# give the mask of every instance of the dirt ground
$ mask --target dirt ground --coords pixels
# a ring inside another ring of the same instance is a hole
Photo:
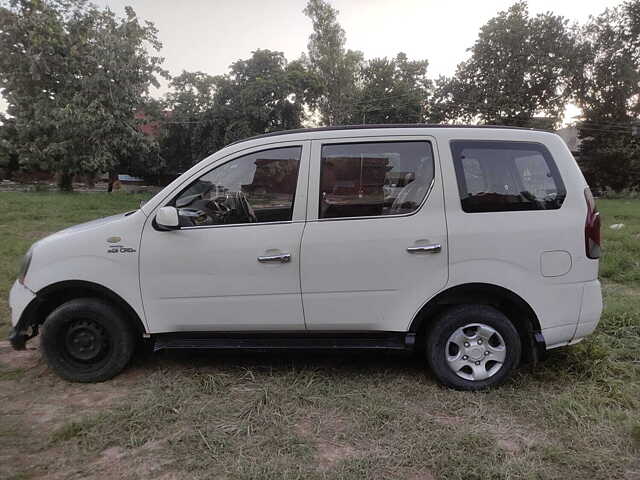
[[[371,354],[206,354],[190,352],[139,353],[126,371],[111,381],[95,384],[74,384],[63,381],[50,372],[39,352],[37,341],[31,341],[27,351],[14,352],[7,342],[0,342],[0,478],[68,479],[299,478],[393,478],[431,480],[445,478],[583,478],[640,479],[640,464],[632,441],[625,447],[616,440],[587,456],[594,432],[574,404],[572,412],[585,437],[575,437],[576,430],[550,426],[555,421],[540,403],[521,400],[522,390],[535,391],[536,374],[526,370],[517,373],[515,382],[488,393],[455,392],[438,386],[421,361],[406,356]],[[566,386],[548,384],[550,398],[561,396]],[[629,456],[612,459],[614,450]]]
[[[61,479],[76,478],[123,478],[136,472],[143,476],[151,475],[162,463],[161,459],[153,458],[153,445],[146,445],[142,451],[148,455],[133,454],[119,447],[110,447],[86,459],[80,470],[69,466],[66,446],[46,443],[61,429],[76,420],[116,406],[138,386],[136,379],[142,373],[135,368],[127,371],[115,381],[88,385],[67,383],[54,376],[49,370],[40,354],[38,342],[30,342],[28,350],[15,352],[7,341],[1,341],[0,346],[0,361],[4,374],[0,378],[0,412],[2,416],[2,436],[10,436],[18,443],[4,444],[0,454],[0,478],[20,478],[21,473],[26,478]],[[169,475],[156,478],[174,478]]]

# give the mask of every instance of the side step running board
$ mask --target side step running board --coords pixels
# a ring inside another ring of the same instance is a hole
[[[415,333],[384,332],[376,333],[369,332],[360,334],[354,333],[339,334],[335,333],[326,334],[312,333],[208,333],[191,332],[186,333],[154,334],[154,351],[166,349],[200,349],[253,350],[305,349],[314,350],[366,350],[370,349],[399,350],[412,350],[415,343]]]

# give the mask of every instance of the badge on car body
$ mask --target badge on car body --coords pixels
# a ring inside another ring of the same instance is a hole
[[[112,245],[107,248],[107,253],[135,253],[136,249],[129,247],[128,247],[121,245]]]

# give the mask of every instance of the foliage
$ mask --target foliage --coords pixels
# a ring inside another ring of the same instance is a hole
[[[161,58],[149,55],[147,47],[160,50],[156,28],[150,23],[140,23],[131,7],[125,10],[125,18],[118,18],[109,10],[100,10],[83,0],[12,0],[0,10],[0,84],[8,104],[8,113],[15,118],[15,146],[22,166],[59,172],[61,189],[70,189],[72,175],[79,173],[93,173],[111,170],[125,158],[149,152],[151,146],[150,141],[136,126],[134,114],[148,92],[149,85],[157,85],[156,75],[163,73],[160,68]]]
[[[218,86],[217,108],[222,109],[228,124],[224,142],[234,141],[252,135],[300,127],[304,115],[303,104],[313,83],[306,77],[303,65],[299,61],[289,64],[282,53],[265,50],[256,50],[249,60],[240,60],[231,65],[230,74],[219,79]]]
[[[338,11],[332,7],[324,0],[309,0],[304,12],[312,20],[313,32],[309,38],[307,63],[310,70],[315,76],[319,85],[319,92],[317,103],[324,124],[329,125],[345,124],[350,115],[349,108],[356,96],[356,91],[358,75],[363,59],[362,52],[345,49],[346,37],[345,32],[337,20]]]
[[[202,72],[185,72],[173,78],[170,84],[171,89],[165,99],[166,113],[161,115],[159,120],[162,124],[160,143],[161,156],[165,162],[164,166],[166,170],[176,173],[184,171],[203,157],[206,152],[200,152],[198,142],[201,134],[200,121],[202,115],[213,107],[216,88],[216,78]]]
[[[556,123],[560,120],[569,94],[570,80],[576,70],[573,33],[564,18],[550,13],[540,14],[530,17],[526,2],[520,1],[487,22],[481,29],[477,40],[470,50],[472,57],[458,65],[454,78],[439,78],[434,97],[433,118],[439,121],[450,120],[477,121],[488,124],[528,126],[536,115],[543,114]]]
[[[360,86],[355,95],[355,100],[350,109],[350,123],[356,124],[361,123],[419,123],[424,121],[426,117],[428,96],[430,91],[431,83],[427,76],[428,61],[409,61],[405,53],[399,53],[394,59],[377,58],[364,62],[360,74]]]
[[[608,187],[618,190],[640,185],[640,138],[632,135],[634,125],[640,120],[640,0],[624,2],[620,7],[607,10],[584,27],[582,36],[581,49],[584,74],[576,80],[576,96],[585,120],[579,124],[579,136],[581,140],[581,164],[590,183],[602,187]]]
[[[4,176],[10,177],[19,167],[19,163],[17,151],[17,147],[14,141],[17,139],[16,124],[15,119],[0,114],[0,169],[4,172]]]
[[[163,122],[164,126],[161,137],[161,156],[166,163],[166,171],[176,173],[185,170],[198,161],[233,141],[258,134],[301,127],[305,115],[304,105],[312,101],[317,85],[302,61],[287,62],[282,53],[268,50],[256,50],[249,59],[235,62],[227,75],[213,77],[200,72],[185,72],[171,81],[172,90],[167,96],[166,107],[168,111]]]

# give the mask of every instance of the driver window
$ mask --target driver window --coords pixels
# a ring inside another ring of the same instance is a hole
[[[300,146],[266,150],[249,154],[235,159],[212,170],[198,179],[176,197],[173,204],[178,209],[181,227],[286,221],[290,221],[292,217],[301,151]]]

